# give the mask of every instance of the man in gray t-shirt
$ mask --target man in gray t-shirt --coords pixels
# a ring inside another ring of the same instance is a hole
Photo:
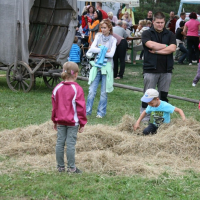
[[[122,21],[120,20],[118,20],[116,25],[117,26],[113,27],[113,32],[118,35],[119,35],[125,39],[129,36],[128,35],[122,26]]]

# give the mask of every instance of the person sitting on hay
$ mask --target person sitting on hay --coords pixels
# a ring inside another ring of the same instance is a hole
[[[178,113],[179,113],[183,120],[185,120],[185,116],[182,110],[176,107],[175,107],[168,103],[159,99],[159,93],[157,90],[153,89],[147,89],[143,97],[141,99],[142,102],[148,103],[147,109],[143,111],[134,126],[134,131],[138,129],[141,121],[147,114],[150,114],[150,122],[147,128],[144,129],[143,132],[144,135],[153,134],[155,134],[159,126],[163,123],[169,123],[170,121],[170,114],[174,112],[174,111]]]

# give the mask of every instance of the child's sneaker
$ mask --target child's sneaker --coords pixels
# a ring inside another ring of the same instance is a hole
[[[73,174],[78,173],[76,174],[81,174],[83,172],[76,167],[75,169],[69,168],[68,168],[67,172]]]
[[[192,83],[192,86],[195,87],[197,85],[194,83]]]
[[[58,172],[65,172],[65,167],[58,167],[57,170],[58,168]]]
[[[97,114],[96,118],[102,118],[102,116],[98,115]]]

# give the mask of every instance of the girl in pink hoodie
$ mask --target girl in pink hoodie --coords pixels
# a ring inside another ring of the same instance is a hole
[[[75,148],[78,130],[81,134],[84,130],[84,126],[87,122],[86,113],[86,108],[83,90],[79,84],[75,82],[77,78],[79,69],[77,64],[73,62],[66,62],[63,66],[63,71],[60,77],[64,80],[55,87],[52,94],[52,116],[51,118],[54,124],[54,128],[57,132],[56,154],[57,166],[59,172],[65,172],[64,155],[64,147],[66,142],[67,147],[66,151],[67,159],[67,163],[68,167],[67,172],[72,173],[82,173],[75,165]]]

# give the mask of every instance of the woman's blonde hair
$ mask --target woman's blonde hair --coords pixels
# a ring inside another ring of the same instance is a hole
[[[108,12],[107,15],[109,16],[113,16],[113,13],[112,12]]]
[[[110,30],[110,34],[112,35],[113,33],[113,29],[112,22],[108,19],[104,19],[100,22],[100,26],[103,26],[101,25],[106,24]]]
[[[79,72],[79,68],[77,64],[73,62],[72,62],[68,61],[70,62],[65,62],[63,65],[63,72],[61,74],[61,78],[64,80],[68,79],[73,78],[75,77],[75,73]]]
[[[145,18],[144,20],[140,20],[139,23],[139,25],[143,26],[143,27],[147,25],[147,20]]]
[[[122,19],[124,19],[125,21],[126,17],[125,19],[125,14],[128,14],[128,20],[131,21],[131,19],[130,15],[128,11],[124,12],[124,13],[122,17]]]

